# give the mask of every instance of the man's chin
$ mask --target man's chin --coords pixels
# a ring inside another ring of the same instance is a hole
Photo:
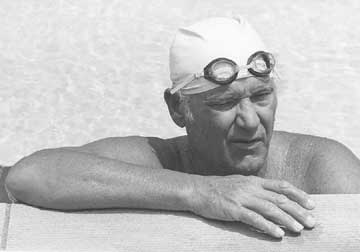
[[[230,170],[235,174],[250,175],[256,175],[263,167],[266,161],[268,149],[267,145],[263,143],[257,145],[253,148],[248,150],[244,150],[243,148],[240,148],[236,145],[230,145],[229,151],[227,157]]]
[[[250,175],[256,175],[263,167],[265,163],[265,158],[250,156],[245,156],[243,159],[233,163],[233,165],[231,165],[231,169],[233,174]]]

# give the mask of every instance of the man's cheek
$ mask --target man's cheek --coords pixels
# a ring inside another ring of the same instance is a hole
[[[271,138],[274,126],[274,115],[273,111],[269,111],[269,112],[261,116],[261,122],[263,129],[264,131],[265,129],[266,139],[266,143],[269,143]]]
[[[234,110],[230,110],[226,111],[216,111],[212,113],[212,122],[216,128],[224,133],[226,133],[234,122],[236,117],[236,115],[234,112]]]

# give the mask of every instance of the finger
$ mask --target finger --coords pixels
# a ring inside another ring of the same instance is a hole
[[[297,203],[288,199],[285,195],[284,195],[269,191],[267,191],[263,196],[262,194],[262,198],[267,200],[271,202],[290,215],[303,225],[308,228],[312,228],[315,226],[316,222],[315,218],[314,218],[310,212],[302,207]]]
[[[253,227],[266,233],[276,238],[281,238],[284,236],[284,232],[280,227],[269,221],[264,218],[264,217],[249,209],[242,207],[238,212],[238,220]]]
[[[254,211],[268,219],[274,222],[283,226],[289,230],[295,232],[301,232],[302,229],[303,231],[304,226],[302,225],[295,219],[287,213],[278,207],[278,206],[267,200],[259,199],[253,199],[248,205],[244,205],[248,208]]]
[[[278,180],[264,180],[263,184],[263,188],[269,190],[282,194],[286,195],[288,198],[293,200],[300,204],[302,206],[306,208],[312,210],[315,206],[315,202],[311,199],[309,195],[303,191],[297,188],[291,184],[286,181]]]

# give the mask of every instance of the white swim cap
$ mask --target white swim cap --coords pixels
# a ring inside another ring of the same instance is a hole
[[[233,60],[237,65],[242,66],[246,65],[249,56],[258,51],[266,51],[266,47],[258,34],[243,17],[231,18],[217,17],[203,20],[187,27],[180,28],[177,33],[170,48],[170,76],[172,83],[171,94],[181,89],[184,94],[194,94],[204,92],[220,86],[203,78],[192,81],[194,74],[201,73],[206,65],[214,59],[223,57]],[[185,86],[180,85],[188,80],[191,82]]]

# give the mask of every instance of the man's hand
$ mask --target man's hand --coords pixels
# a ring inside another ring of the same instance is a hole
[[[316,206],[306,193],[285,181],[273,180],[265,179],[254,176],[230,175],[232,176],[214,176],[196,177],[194,187],[194,197],[192,201],[192,212],[206,218],[228,221],[239,221],[248,224],[276,238],[281,238],[285,232],[278,226],[282,226],[291,231],[296,232],[300,232],[304,227],[313,228],[315,224],[315,220],[308,210],[312,209]]]

